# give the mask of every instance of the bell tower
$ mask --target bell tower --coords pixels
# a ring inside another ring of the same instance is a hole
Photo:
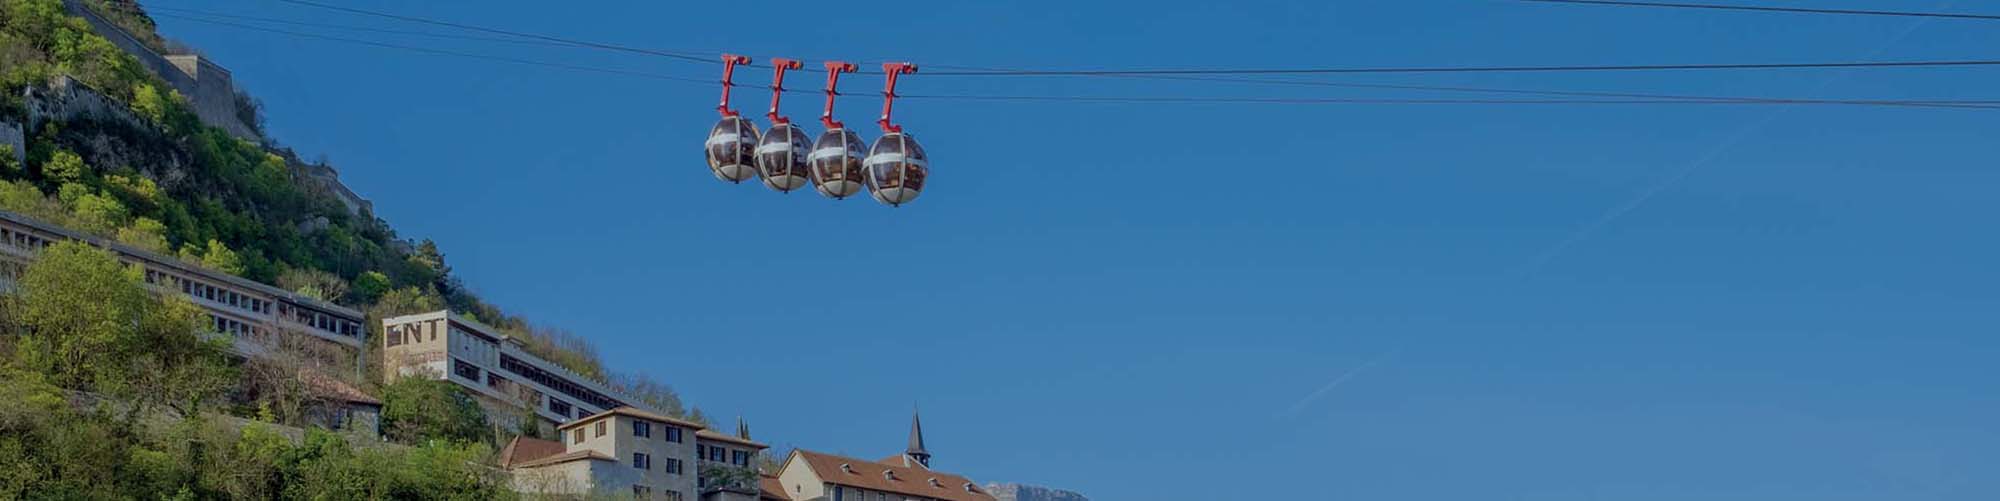
[[[909,438],[908,448],[905,452],[905,456],[928,468],[931,455],[925,448],[920,418],[917,412],[913,410],[912,423]]]

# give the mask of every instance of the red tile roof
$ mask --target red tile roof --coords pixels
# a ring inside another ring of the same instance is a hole
[[[995,501],[994,497],[986,493],[984,489],[965,477],[922,468],[904,466],[900,460],[889,464],[819,453],[799,449],[794,452],[797,460],[804,461],[822,481],[833,484],[948,501]],[[848,469],[841,468],[844,463]]]
[[[499,463],[503,468],[511,468],[518,464],[560,455],[565,451],[565,447],[561,442],[538,439],[530,437],[517,437],[508,443],[501,452]]]
[[[760,501],[770,500],[771,501],[791,501],[782,484],[776,476],[764,474],[759,478]]]

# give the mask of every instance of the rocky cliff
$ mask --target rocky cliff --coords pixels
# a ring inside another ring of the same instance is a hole
[[[1088,501],[1087,497],[1079,493],[1063,490],[1037,486],[1017,484],[996,484],[985,485],[986,489],[1001,501]]]

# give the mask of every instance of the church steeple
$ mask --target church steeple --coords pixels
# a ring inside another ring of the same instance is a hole
[[[909,438],[909,444],[905,455],[928,468],[931,454],[926,450],[922,434],[920,417],[917,412],[913,409],[912,422]]]

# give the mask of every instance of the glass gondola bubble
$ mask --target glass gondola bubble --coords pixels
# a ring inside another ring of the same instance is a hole
[[[799,127],[789,123],[780,123],[775,125],[763,135],[756,150],[757,160],[765,185],[781,192],[788,192],[806,186],[809,177],[807,156],[809,151],[808,135]]]
[[[928,159],[923,149],[911,135],[901,132],[890,132],[877,139],[865,161],[869,191],[877,201],[897,207],[915,200],[923,189],[928,173]]]
[[[866,184],[863,160],[866,154],[862,137],[852,130],[843,127],[826,131],[815,142],[810,156],[812,180],[816,188],[821,194],[837,199],[842,199],[860,192]]]
[[[705,144],[705,149],[708,165],[716,177],[721,180],[736,183],[751,179],[757,175],[755,154],[760,136],[754,123],[740,116],[727,116],[718,122],[711,131]]]

